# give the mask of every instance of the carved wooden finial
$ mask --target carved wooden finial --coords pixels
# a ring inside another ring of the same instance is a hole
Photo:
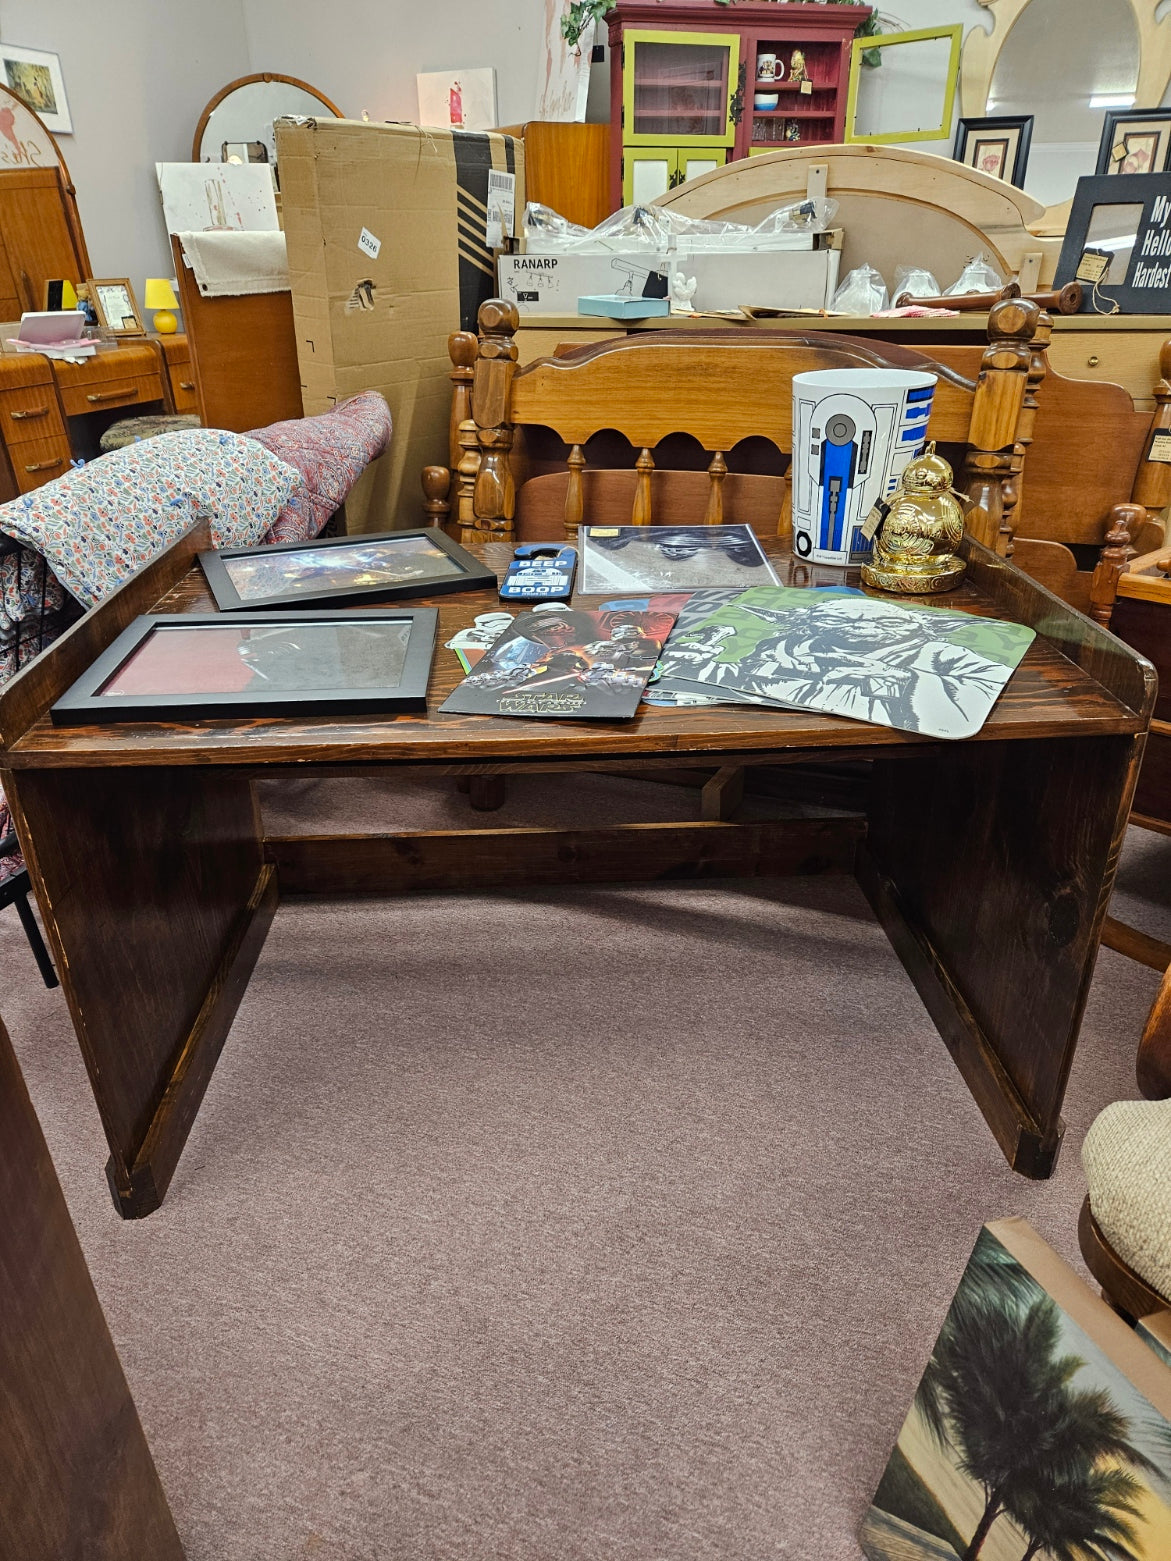
[[[421,483],[424,495],[424,511],[428,518],[426,524],[444,526],[450,514],[450,494],[452,474],[450,468],[434,465],[424,467],[421,477]]]
[[[514,304],[507,300],[499,299],[488,299],[480,306],[477,317],[478,328],[481,337],[502,337],[511,338],[519,327],[519,314]]]
[[[448,348],[449,356],[454,368],[469,371],[473,370],[479,346],[478,336],[471,332],[460,331],[451,334],[448,339]],[[455,379],[455,373],[451,377]]]
[[[994,346],[1011,342],[1031,342],[1040,320],[1041,311],[1038,305],[1025,298],[999,300],[989,313],[988,328],[989,341]]]
[[[1091,579],[1090,594],[1091,598],[1090,615],[1105,628],[1109,625],[1117,595],[1118,584],[1130,561],[1135,555],[1132,539],[1148,521],[1148,513],[1145,507],[1131,503],[1116,505],[1110,513],[1110,525],[1102,552]]]

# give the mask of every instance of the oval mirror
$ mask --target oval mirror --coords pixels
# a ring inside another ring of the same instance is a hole
[[[1094,174],[1106,108],[1133,104],[1140,70],[1140,43],[1135,15],[1129,0],[1095,0],[1094,7],[1073,7],[1065,0],[1031,0],[1007,35],[996,64],[986,110],[989,115],[1034,115],[1034,124],[1026,185],[1027,192],[1048,205],[1068,199],[1081,176]]]
[[[342,117],[340,110],[326,97],[303,80],[267,73],[244,77],[226,85],[207,105],[196,128],[191,159],[198,162],[250,161],[276,163],[273,121],[283,116],[322,117]]]

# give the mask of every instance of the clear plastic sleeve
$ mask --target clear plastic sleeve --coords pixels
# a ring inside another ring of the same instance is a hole
[[[967,263],[957,281],[948,288],[943,296],[954,297],[1002,291],[1005,285],[1005,281],[992,266],[985,255],[980,254]]]
[[[889,297],[885,282],[880,272],[868,263],[851,271],[836,292],[832,304],[833,311],[859,316],[869,316],[889,307]]]
[[[896,302],[905,296],[915,299],[928,298],[937,298],[942,295],[940,285],[934,274],[925,268],[912,266],[901,266],[897,269],[893,297]]]

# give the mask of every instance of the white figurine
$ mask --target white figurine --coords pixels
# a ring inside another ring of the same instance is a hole
[[[672,312],[692,315],[695,311],[691,301],[697,289],[697,278],[686,278],[682,272],[675,272],[671,275],[669,289],[670,293]]]

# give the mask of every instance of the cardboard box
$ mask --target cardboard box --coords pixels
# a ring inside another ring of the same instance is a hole
[[[827,309],[838,286],[843,230],[819,234],[794,234],[782,245],[766,249],[668,255],[637,253],[569,255],[501,255],[498,261],[500,296],[513,301],[522,315],[575,313],[580,296],[619,293],[664,297],[672,269],[698,280],[692,307],[699,311],[732,309],[743,306],[795,309]]]
[[[422,524],[420,472],[426,464],[447,465],[451,389],[447,337],[457,329],[474,330],[479,304],[496,293],[494,257],[488,243],[490,171],[515,176],[513,211],[523,211],[523,143],[502,135],[325,119],[278,123],[276,131],[304,412],[316,414],[365,389],[379,390],[389,404],[395,427],[390,450],[367,470],[346,506],[351,529],[368,531]]]
[[[499,296],[514,303],[521,314],[576,314],[580,297],[621,293],[636,297],[667,297],[668,280],[666,255],[633,252],[586,255],[501,255],[498,260]]]

